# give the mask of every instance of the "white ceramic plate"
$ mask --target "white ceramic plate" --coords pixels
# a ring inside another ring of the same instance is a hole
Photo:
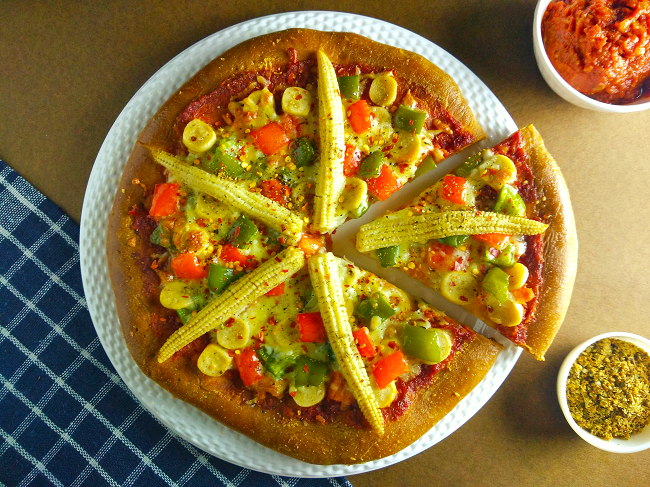
[[[82,211],[80,245],[82,276],[89,310],[103,347],[120,376],[146,408],[173,431],[196,446],[226,461],[258,471],[286,476],[309,477],[343,476],[375,470],[407,459],[434,445],[456,430],[477,412],[494,393],[515,365],[522,351],[481,323],[436,295],[402,276],[397,276],[396,284],[403,285],[406,290],[427,299],[456,318],[504,344],[504,349],[486,377],[455,409],[419,440],[392,456],[358,465],[336,465],[324,466],[307,464],[275,452],[222,425],[189,404],[176,399],[142,373],[130,356],[121,332],[107,268],[105,248],[107,221],[123,170],[139,133],[157,110],[174,92],[198,70],[222,52],[252,37],[289,28],[301,27],[329,31],[350,31],[364,35],[374,40],[419,53],[434,62],[456,80],[489,138],[470,150],[491,146],[505,138],[517,129],[511,117],[490,90],[470,71],[456,59],[426,39],[397,26],[371,18],[346,13],[309,11],[280,14],[256,19],[236,25],[207,37],[178,55],[164,66],[142,86],[120,114],[108,134],[98,154],[88,183]],[[439,168],[412,183],[381,205],[375,205],[363,221],[371,218],[387,206],[409,199],[463,160],[460,155],[442,163]],[[357,221],[347,225],[336,235],[337,245],[362,222]],[[352,251],[343,245],[338,254],[354,258]],[[354,259],[370,270],[376,271],[375,263]]]

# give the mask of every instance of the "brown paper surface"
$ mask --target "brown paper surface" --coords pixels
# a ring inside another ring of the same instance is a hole
[[[545,83],[536,67],[532,45],[533,1],[473,1],[345,2],[289,1],[215,2],[197,0],[165,3],[128,1],[105,3],[65,2],[0,2],[0,64],[2,71],[0,78],[0,157],[78,221],[87,180],[97,153],[113,121],[140,86],[167,61],[187,47],[214,32],[251,18],[291,10],[342,10],[382,19],[418,33],[441,46],[474,71],[503,103],[520,127],[534,123],[566,178],[571,195],[579,239],[579,265],[572,301],[565,321],[543,363],[524,355],[498,392],[467,424],[437,445],[411,459],[385,469],[350,477],[354,487],[437,485],[645,485],[650,474],[650,451],[626,455],[602,452],[584,442],[568,426],[557,403],[555,388],[556,374],[565,355],[581,341],[607,331],[624,331],[650,336],[650,280],[648,266],[650,259],[650,189],[650,111],[622,115],[602,114],[575,107],[559,98]]]

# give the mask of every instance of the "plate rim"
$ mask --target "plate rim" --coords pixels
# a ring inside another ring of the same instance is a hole
[[[93,217],[97,203],[93,189],[106,186],[105,173],[111,166],[106,166],[111,144],[117,136],[118,129],[131,109],[138,104],[157,81],[167,75],[189,56],[206,59],[199,67],[182,80],[170,84],[169,93],[160,104],[155,106],[150,115],[132,123],[137,130],[134,139],[164,101],[179,87],[213,58],[239,42],[222,42],[228,46],[208,56],[200,51],[206,46],[235,32],[241,33],[254,26],[262,30],[245,36],[249,38],[294,27],[317,28],[312,22],[322,20],[322,16],[333,16],[348,27],[347,20],[356,22],[351,29],[318,29],[358,32],[379,42],[394,45],[360,31],[370,25],[389,29],[407,38],[413,43],[420,42],[436,56],[441,56],[450,62],[482,90],[501,111],[508,129],[513,132],[518,128],[505,108],[487,86],[477,76],[455,57],[423,36],[391,23],[363,15],[334,11],[296,11],[269,15],[247,20],[218,31],[200,40],[179,53],[161,67],[140,87],[118,115],[101,146],[91,172],[84,197],[80,229],[80,262],[84,289],[91,318],[103,347],[109,359],[129,390],[150,413],[174,433],[200,449],[221,459],[239,466],[266,473],[303,478],[340,476],[368,472],[406,460],[433,446],[466,423],[497,391],[516,363],[521,353],[521,349],[500,339],[500,335],[491,336],[507,346],[509,351],[506,367],[493,383],[492,392],[482,397],[460,424],[432,444],[420,445],[422,437],[405,449],[390,456],[362,464],[346,465],[321,465],[309,464],[278,453],[263,446],[218,422],[201,411],[184,402],[180,407],[188,406],[215,423],[217,428],[239,436],[268,452],[271,457],[279,455],[291,465],[291,469],[283,468],[270,468],[242,461],[241,457],[224,456],[197,443],[197,439],[168,421],[166,415],[159,415],[151,401],[151,390],[168,396],[171,401],[180,401],[142,373],[132,359],[120,330],[120,336],[116,340],[123,342],[124,349],[114,352],[100,324],[104,322],[101,314],[107,311],[94,291],[93,279],[99,277],[104,283],[108,272],[93,271],[87,250],[98,243],[103,250],[102,255],[106,258],[105,246],[107,231]],[[126,157],[121,153],[121,166],[113,167],[113,175],[118,181],[109,181],[110,187],[115,187],[115,191],[108,191],[111,204],[119,187],[119,179],[134,144],[130,144]],[[136,374],[137,380],[143,380],[149,392],[132,387],[129,371]],[[108,305],[116,306],[108,278],[110,293]],[[132,363],[124,365],[119,359],[125,354]],[[484,335],[490,336],[490,329],[483,325],[487,330],[476,329]],[[482,144],[489,147],[490,135]],[[109,213],[99,215],[107,220]],[[461,86],[462,80],[453,78]],[[476,150],[477,145],[472,143],[472,150]],[[477,119],[483,114],[475,113]]]

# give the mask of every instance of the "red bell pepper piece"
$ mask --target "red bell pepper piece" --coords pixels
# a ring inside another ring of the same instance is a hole
[[[198,258],[193,252],[185,252],[172,259],[171,266],[177,276],[182,279],[199,279],[207,277],[208,273],[208,268]]]
[[[377,197],[379,200],[384,201],[392,194],[401,188],[402,184],[396,176],[392,169],[388,165],[384,164],[381,169],[381,173],[378,177],[369,179],[367,181],[367,186],[370,193]]]
[[[275,153],[288,144],[290,140],[285,131],[276,121],[252,132],[250,134],[256,146],[266,155],[270,155]]]
[[[311,313],[304,313],[298,314],[298,326],[302,342],[310,342],[323,343],[327,342],[327,335],[320,312],[315,312]]]
[[[358,172],[360,166],[360,162],[362,158],[362,154],[360,150],[354,146],[346,143],[346,146],[343,164],[343,171],[345,176],[348,177],[355,176]]]
[[[325,247],[324,237],[315,235],[305,234],[301,238],[298,244],[300,249],[308,256],[316,254],[320,249]]]
[[[242,267],[247,267],[252,265],[252,256],[246,256],[239,251],[240,250],[230,244],[224,244],[219,256],[223,261],[229,263],[233,263],[238,262]]]
[[[279,181],[275,179],[267,180],[261,181],[260,186],[262,195],[274,201],[279,204],[284,206],[287,202],[287,198],[291,192],[288,186],[283,184]]]
[[[165,183],[156,185],[154,192],[152,204],[149,213],[152,216],[157,216],[161,217],[168,216],[175,213],[178,209],[179,199],[179,185],[176,183]]]
[[[242,380],[246,386],[249,386],[260,380],[264,377],[260,361],[255,351],[250,348],[246,348],[239,354],[235,353],[234,360],[236,366],[240,374]]]
[[[265,296],[276,296],[283,295],[285,291],[285,283],[283,282],[277,286],[266,293]]]
[[[299,120],[295,117],[285,113],[281,116],[279,124],[285,132],[288,138],[292,140],[297,138],[300,133],[300,124]]]
[[[376,349],[372,340],[369,334],[369,329],[365,326],[354,331],[352,334],[356,342],[360,355],[364,357],[374,357],[376,353]]]
[[[372,372],[380,389],[387,387],[391,382],[404,373],[408,372],[409,368],[404,358],[404,356],[401,350],[400,350],[382,359],[375,364],[372,369]]]
[[[371,127],[371,114],[367,102],[364,100],[360,100],[348,107],[348,119],[351,126],[354,131],[359,134],[367,132]]]
[[[467,182],[465,178],[448,174],[444,177],[441,197],[453,203],[461,205],[466,204],[465,193]]]
[[[467,268],[469,255],[469,251],[458,251],[452,246],[444,244],[434,240],[429,244],[427,256],[429,265],[432,269],[442,271],[451,271],[449,270],[461,271]]]
[[[472,238],[479,241],[485,242],[493,247],[500,248],[506,243],[508,242],[511,236],[506,234],[489,233],[487,234],[482,234],[472,235]]]

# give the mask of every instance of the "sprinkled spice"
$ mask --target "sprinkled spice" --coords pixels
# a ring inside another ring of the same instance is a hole
[[[614,438],[630,439],[630,435],[640,431],[650,422],[650,358],[646,352],[632,343],[616,339],[603,339],[593,344],[584,351],[572,366],[567,382],[567,399],[570,412],[578,425],[594,434],[607,440]]]

